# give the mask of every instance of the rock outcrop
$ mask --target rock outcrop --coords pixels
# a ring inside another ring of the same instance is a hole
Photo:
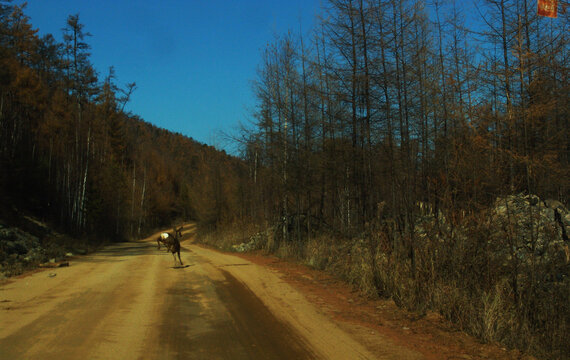
[[[547,260],[553,257],[565,257],[568,263],[568,235],[570,231],[570,214],[563,204],[555,200],[541,200],[537,195],[530,195],[518,194],[496,199],[494,204],[492,222],[494,237],[508,237],[506,242],[514,247],[513,251],[520,259],[527,259],[532,253],[535,257]]]
[[[66,256],[65,248],[52,240],[62,236],[52,231],[44,224],[34,219],[27,217],[21,217],[19,223],[22,227],[9,226],[0,222],[0,274],[7,276],[11,276],[20,274],[27,269],[31,269],[36,267],[49,261],[62,261]]]

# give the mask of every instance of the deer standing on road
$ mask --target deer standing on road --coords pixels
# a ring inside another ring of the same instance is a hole
[[[176,258],[175,253],[177,253],[179,261],[181,266],[183,265],[180,255],[180,242],[179,240],[182,236],[181,232],[184,227],[179,227],[178,229],[174,228],[174,235],[167,232],[161,233],[157,240],[158,248],[160,250],[160,243],[164,244],[167,249],[167,251],[172,253],[176,265]]]

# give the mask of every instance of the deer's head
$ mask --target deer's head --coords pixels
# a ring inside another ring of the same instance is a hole
[[[180,228],[176,228],[175,226],[174,230],[173,228],[175,236],[179,239],[183,236],[182,235],[183,226],[178,227]]]

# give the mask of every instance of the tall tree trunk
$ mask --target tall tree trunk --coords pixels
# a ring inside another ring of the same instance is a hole
[[[504,78],[505,94],[506,98],[507,120],[507,133],[509,154],[507,154],[508,158],[509,176],[509,185],[511,194],[515,191],[514,175],[514,163],[513,156],[515,148],[514,145],[514,136],[513,132],[514,130],[513,120],[510,78],[510,69],[508,51],[507,24],[506,17],[505,0],[500,0],[501,24],[501,37],[503,54]]]
[[[363,157],[364,177],[362,187],[361,195],[362,201],[362,220],[364,224],[373,217],[371,209],[374,202],[371,196],[373,175],[371,161],[372,152],[371,129],[371,106],[370,83],[370,78],[368,46],[368,36],[366,28],[367,22],[364,9],[363,0],[360,0],[359,8],[361,27],[363,64],[364,68],[363,88],[364,106],[365,111],[364,118],[364,135],[365,141],[363,145]]]
[[[145,198],[146,190],[146,167],[144,167],[143,172],[143,182],[141,195],[140,204],[140,212],[138,224],[137,236],[140,237],[141,235],[141,230],[143,219],[145,214],[144,209]]]
[[[133,174],[131,203],[131,207],[130,226],[130,236],[133,237],[134,235],[134,225],[135,219],[134,215],[135,205],[135,199],[136,179],[136,163],[134,163],[133,166]]]
[[[88,175],[90,150],[91,136],[91,129],[90,126],[88,130],[87,141],[87,150],[85,162],[85,168],[84,172],[82,185],[81,190],[81,197],[79,219],[78,225],[80,231],[84,230],[85,225],[85,221],[84,216],[86,211],[85,206],[85,194],[86,192]]]
[[[396,207],[396,164],[394,154],[394,147],[393,130],[391,106],[392,100],[389,91],[388,71],[387,67],[386,50],[387,47],[384,35],[383,23],[384,19],[382,10],[383,6],[380,0],[379,0],[378,5],[377,23],[380,39],[380,51],[383,77],[382,75],[382,88],[384,97],[385,105],[386,130],[388,147],[387,151],[390,175],[390,199],[392,212]]]
[[[444,143],[447,144],[446,140],[448,135],[448,120],[449,116],[447,106],[447,98],[446,77],[444,61],[443,48],[443,40],[442,27],[439,15],[440,5],[439,0],[435,0],[434,4],[436,12],[436,23],[438,30],[438,42],[440,74],[441,82],[442,96],[443,118],[443,122],[444,130],[443,128]],[[447,152],[444,148],[444,152],[447,153]]]

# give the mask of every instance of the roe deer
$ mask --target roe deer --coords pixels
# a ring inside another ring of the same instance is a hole
[[[180,265],[183,265],[180,255],[180,243],[179,239],[180,239],[182,235],[181,233],[182,227],[178,228],[179,229],[174,228],[174,235],[167,232],[161,233],[157,240],[158,247],[160,250],[160,243],[163,243],[167,249],[167,251],[171,252],[174,258],[175,265],[176,263],[176,258],[175,254],[177,252]]]
[[[157,242],[158,248],[160,251],[161,243],[167,248],[168,251],[168,246],[169,240],[166,240],[170,237],[173,237],[172,233],[164,232],[160,234],[161,235],[157,238]],[[173,235],[179,239],[183,236],[182,235],[181,231],[183,230],[183,225],[178,228],[174,227],[173,230],[175,235]]]

